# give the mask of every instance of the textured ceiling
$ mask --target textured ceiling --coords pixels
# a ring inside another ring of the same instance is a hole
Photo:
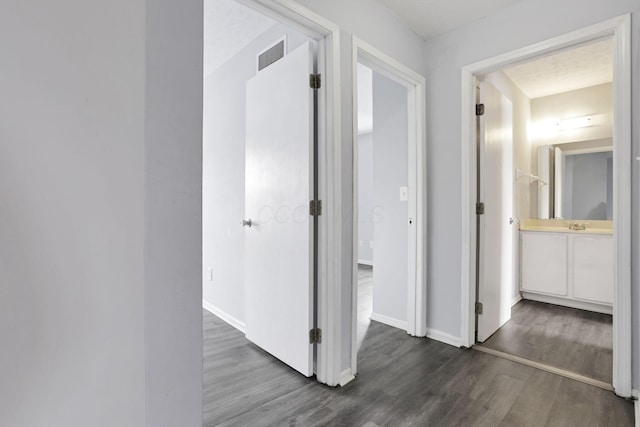
[[[393,0],[378,0],[401,18],[411,28],[425,40],[429,38],[464,25],[487,16],[494,12],[516,3],[522,0]]]
[[[613,59],[612,40],[608,38],[603,40],[584,45],[547,56],[522,64],[505,69],[505,73],[528,97],[532,99],[611,82],[613,78]]]
[[[276,23],[276,22],[233,0],[204,0],[204,76],[208,75],[234,55],[258,36]]]

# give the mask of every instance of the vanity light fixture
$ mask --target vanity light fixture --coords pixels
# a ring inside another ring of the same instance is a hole
[[[556,122],[556,128],[559,130],[567,130],[587,127],[595,125],[594,116],[583,116],[581,117],[577,117],[565,119],[560,120]]]

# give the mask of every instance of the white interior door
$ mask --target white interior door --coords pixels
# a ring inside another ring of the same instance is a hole
[[[313,326],[313,221],[309,211],[309,204],[313,194],[313,93],[309,83],[309,76],[312,71],[311,45],[307,43],[261,71],[247,83],[246,136],[246,173],[245,220],[251,220],[251,226],[245,226],[245,295],[246,335],[248,339],[285,363],[307,376],[313,375],[313,346],[310,342],[310,330]]]
[[[513,296],[513,229],[509,222],[513,212],[513,186],[514,174],[512,152],[513,137],[512,124],[512,103],[490,83],[486,81],[481,84],[480,91],[481,101],[485,106],[485,111],[481,119],[480,145],[479,149],[480,159],[480,200],[484,202],[485,212],[480,218],[480,228],[479,261],[480,265],[479,278],[478,300],[483,306],[483,313],[478,316],[478,341],[483,342],[511,318],[511,303]]]

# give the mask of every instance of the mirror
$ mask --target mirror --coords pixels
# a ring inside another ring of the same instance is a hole
[[[538,217],[542,219],[557,218],[572,220],[612,220],[613,214],[613,150],[611,137],[602,140],[586,141],[542,146],[538,148],[538,173],[545,184],[538,187]]]

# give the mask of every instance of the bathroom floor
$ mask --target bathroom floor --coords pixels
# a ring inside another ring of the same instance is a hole
[[[512,308],[512,319],[481,345],[489,348],[573,372],[597,380],[612,384],[612,316],[604,314],[527,300],[522,300]]]

